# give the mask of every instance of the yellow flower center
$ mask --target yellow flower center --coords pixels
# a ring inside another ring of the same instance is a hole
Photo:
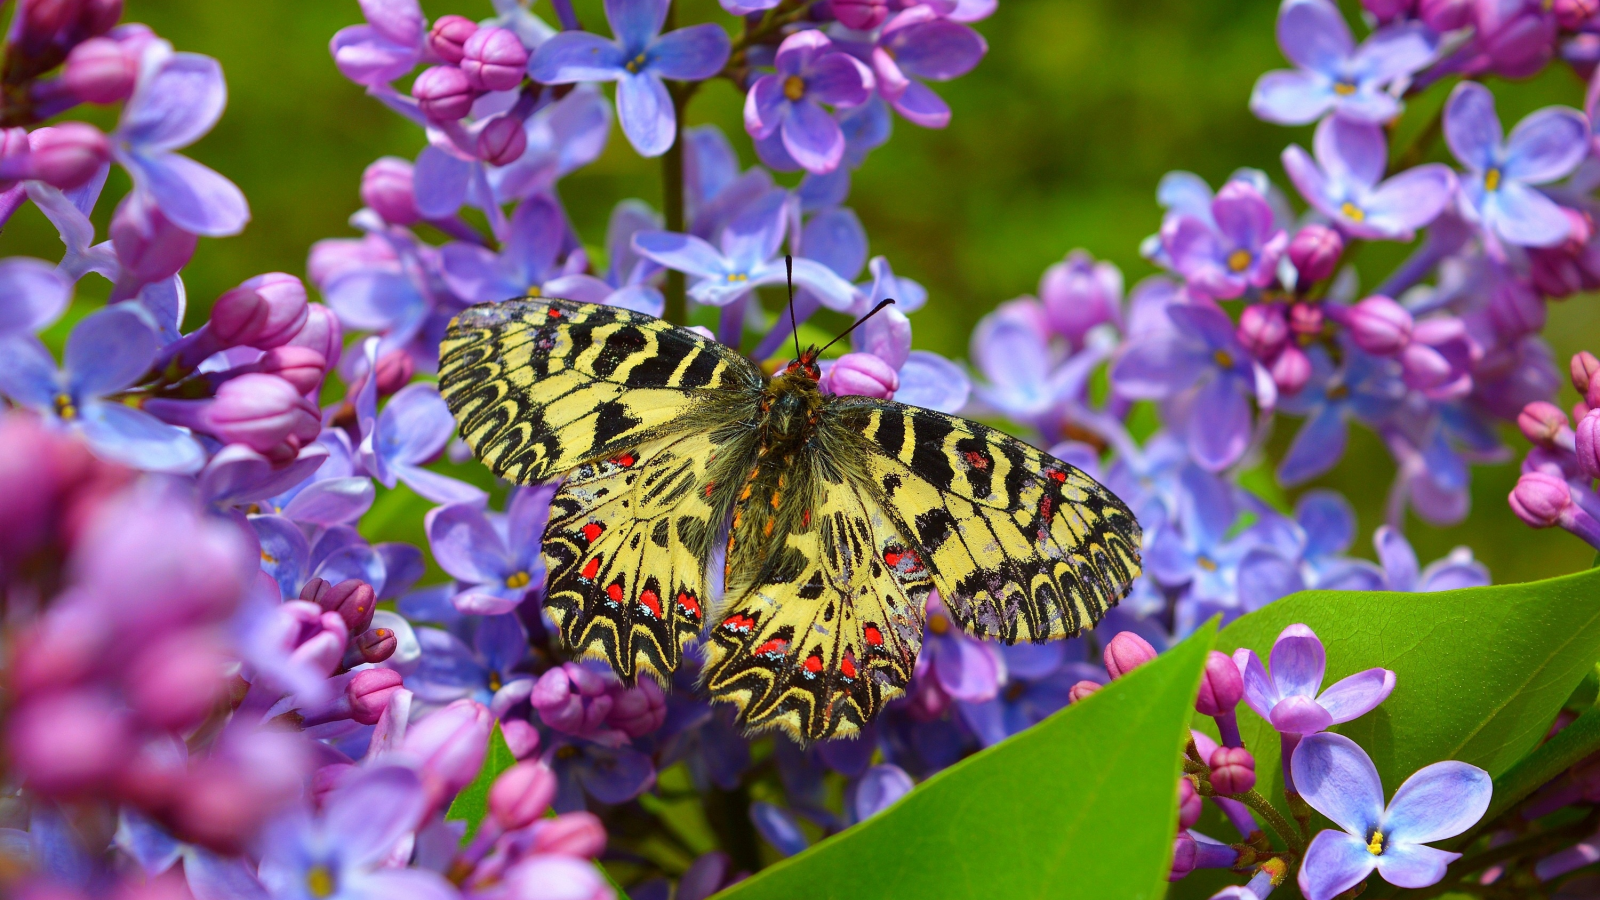
[[[263,562],[270,564],[274,564],[278,561],[276,557],[273,556],[263,549],[260,553],[260,556]]]
[[[491,670],[488,674],[487,684],[490,692],[497,692],[503,686],[503,682],[498,672]]]
[[[527,571],[523,570],[512,574],[505,579],[505,584],[507,588],[517,589],[525,587],[531,582],[531,576]]]
[[[647,63],[646,55],[642,52],[625,63],[624,68],[631,73],[637,74]]]
[[[54,400],[54,409],[59,418],[66,421],[70,421],[76,419],[78,415],[77,409],[70,396],[65,393],[59,393]]]
[[[1216,562],[1212,561],[1210,558],[1203,555],[1197,558],[1196,563],[1200,568],[1208,572],[1215,572],[1219,568]]]
[[[1253,258],[1250,252],[1244,249],[1240,249],[1232,252],[1227,259],[1227,264],[1230,270],[1234,272],[1239,272],[1243,271],[1249,267]]]
[[[1497,168],[1491,168],[1485,173],[1484,180],[1484,186],[1487,191],[1493,191],[1497,190],[1501,180],[1501,171]]]
[[[1333,89],[1335,93],[1341,96],[1348,96],[1353,95],[1356,91],[1356,87],[1352,82],[1340,80],[1333,85]]]
[[[1382,854],[1384,843],[1384,837],[1380,831],[1375,829],[1372,833],[1370,840],[1367,846],[1368,852],[1375,856]]]
[[[796,75],[791,75],[785,79],[783,86],[783,92],[785,97],[792,102],[797,102],[804,96],[806,88],[806,83],[802,78]]]
[[[336,884],[332,873],[327,866],[319,863],[311,867],[306,876],[306,884],[308,892],[315,898],[325,898],[334,894],[336,890]]]
[[[556,750],[555,757],[561,759],[571,759],[579,756],[580,752],[575,746],[569,744],[563,746]]]
[[[748,275],[741,273],[731,273],[726,276],[726,280],[731,283],[742,283],[748,281]]]
[[[1364,220],[1365,216],[1364,211],[1351,202],[1347,201],[1340,206],[1340,212],[1346,217],[1355,222],[1360,222]]]
[[[1233,368],[1234,362],[1231,356],[1226,350],[1219,349],[1214,352],[1213,357],[1214,362],[1221,368]]]
[[[929,630],[936,635],[944,635],[950,630],[951,624],[948,618],[941,614],[936,613],[929,616],[928,623]]]
[[[540,286],[536,285],[532,285],[527,288],[524,296],[531,298],[538,298],[542,297],[542,290]]]

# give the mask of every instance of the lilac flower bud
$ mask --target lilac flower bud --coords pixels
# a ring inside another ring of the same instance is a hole
[[[1345,323],[1355,344],[1363,350],[1374,355],[1394,355],[1405,347],[1410,340],[1413,323],[1411,314],[1393,300],[1377,294],[1357,303],[1345,313]]]
[[[1080,347],[1087,333],[1101,323],[1118,321],[1123,290],[1123,278],[1116,266],[1108,261],[1097,262],[1085,250],[1073,250],[1063,261],[1050,265],[1039,283],[1039,299],[1050,327],[1067,339],[1073,347]]]
[[[1208,657],[1195,706],[1197,711],[1204,715],[1215,716],[1234,709],[1243,697],[1244,689],[1243,680],[1236,665],[1228,655],[1213,650]]]
[[[298,446],[304,446],[321,434],[320,411],[316,405],[301,395],[289,381],[271,375],[251,373],[231,380],[219,387],[215,398],[205,409],[200,429],[212,434],[227,443],[241,443],[263,453],[273,450],[290,438],[298,439]]]
[[[1197,823],[1202,813],[1203,802],[1195,787],[1193,780],[1188,776],[1179,777],[1179,802],[1178,806],[1179,822],[1179,829],[1186,831]]]
[[[1302,390],[1309,381],[1312,373],[1311,362],[1306,353],[1298,346],[1292,344],[1285,347],[1269,367],[1270,373],[1281,395],[1291,396]]]
[[[364,631],[352,640],[350,651],[358,658],[350,663],[352,665],[381,663],[391,658],[398,648],[398,637],[395,632],[387,628],[377,628]]]
[[[532,851],[581,858],[596,858],[603,852],[606,844],[606,831],[598,817],[586,811],[566,813],[551,819],[540,822],[534,837]]]
[[[306,324],[308,316],[306,291],[300,279],[282,272],[270,272],[249,279],[221,295],[214,305],[208,325],[212,337],[221,348],[248,346],[266,350],[289,343]]]
[[[1593,235],[1593,221],[1588,214],[1568,207],[1557,207],[1567,218],[1569,226],[1567,238],[1558,245],[1545,248],[1528,248],[1529,274],[1534,288],[1546,297],[1561,298],[1598,285],[1584,263],[1588,252],[1587,245]]]
[[[78,33],[87,37],[95,37],[106,34],[116,26],[123,14],[123,0],[83,0],[77,24]]]
[[[351,709],[351,718],[363,725],[376,724],[395,693],[402,689],[403,676],[392,669],[376,667],[358,672],[347,685],[346,693]]]
[[[522,121],[515,116],[508,113],[493,117],[479,134],[476,143],[476,153],[479,158],[492,165],[500,166],[509,164],[521,158],[527,147],[527,138]]]
[[[376,364],[377,391],[380,397],[387,397],[397,392],[411,381],[414,374],[414,361],[409,353],[402,349],[392,351],[380,357]]]
[[[844,355],[835,361],[823,377],[820,386],[823,391],[839,395],[857,395],[880,399],[891,399],[899,387],[899,373],[878,356],[869,353],[853,352]]]
[[[321,613],[315,624],[321,627],[291,652],[290,661],[293,665],[307,667],[315,671],[330,675],[338,669],[349,642],[349,631],[342,619],[336,613]]]
[[[1549,8],[1556,18],[1557,24],[1565,30],[1575,31],[1592,19],[1600,8],[1600,3],[1595,0],[1553,0]]]
[[[39,128],[29,134],[30,151],[29,166],[31,177],[63,190],[69,190],[87,183],[110,157],[110,144],[106,136],[94,126],[79,122],[65,122],[59,125]]]
[[[125,678],[125,691],[130,704],[143,720],[160,728],[181,731],[199,724],[222,693],[227,656],[213,636],[186,629],[143,648],[128,667]]]
[[[1262,359],[1271,359],[1282,348],[1288,338],[1288,327],[1281,307],[1275,304],[1251,304],[1242,310],[1237,332],[1238,340],[1256,356]]]
[[[1569,366],[1571,382],[1575,390],[1581,395],[1587,396],[1591,385],[1595,380],[1596,373],[1600,371],[1600,358],[1587,351],[1582,351],[1572,357]]]
[[[1212,785],[1221,794],[1237,794],[1251,790],[1256,782],[1255,761],[1249,751],[1242,747],[1224,747],[1215,750],[1210,759]]]
[[[538,750],[540,738],[537,729],[529,722],[519,719],[501,721],[502,734],[514,758],[521,760],[529,757]]]
[[[322,354],[309,348],[285,345],[266,351],[257,362],[247,367],[246,371],[274,375],[287,381],[303,395],[310,394],[321,386],[326,370],[326,361]]]
[[[659,685],[653,680],[646,678],[638,681],[634,687],[623,690],[614,695],[612,708],[606,719],[606,724],[623,732],[631,738],[639,738],[654,731],[663,724],[666,714],[665,697]]]
[[[135,191],[129,193],[118,206],[109,227],[110,237],[119,263],[124,271],[124,279],[136,280],[139,286],[168,278],[182,268],[191,258],[197,245],[198,237],[173,225],[155,205],[144,201],[141,192]],[[129,296],[138,290],[134,287]]]
[[[1474,7],[1479,16],[1476,44],[1488,61],[1492,72],[1507,78],[1529,77],[1543,67],[1553,54],[1556,26],[1553,17],[1547,16],[1539,6],[1527,7],[1507,17],[1502,17],[1498,6],[1478,4]]]
[[[359,579],[347,579],[334,586],[320,578],[312,578],[301,590],[300,599],[316,603],[325,611],[339,614],[351,632],[358,634],[367,630],[372,620],[376,605],[375,593],[370,585]]]
[[[1588,478],[1600,478],[1600,408],[1590,411],[1579,423],[1576,430],[1574,442],[1578,466]]]
[[[1427,27],[1440,34],[1459,29],[1471,24],[1474,0],[1417,0],[1417,15]]]
[[[1299,230],[1289,245],[1288,254],[1297,271],[1301,288],[1331,276],[1336,268],[1343,251],[1343,240],[1338,231],[1323,225],[1312,224]]]
[[[545,672],[536,682],[529,699],[545,724],[558,731],[580,736],[590,736],[602,727],[610,713],[614,701],[611,693],[613,682],[577,664],[568,663]]]
[[[1180,830],[1174,841],[1174,849],[1172,866],[1168,878],[1168,882],[1175,882],[1184,878],[1195,869],[1196,849],[1196,842],[1186,830]]]
[[[1314,337],[1322,332],[1324,324],[1324,313],[1320,304],[1310,303],[1295,303],[1290,307],[1288,319],[1289,329],[1296,335],[1302,337]]]
[[[1565,414],[1553,404],[1543,401],[1535,401],[1526,405],[1518,416],[1517,423],[1522,432],[1530,442],[1541,446],[1552,447],[1558,435],[1569,429],[1570,424]]]
[[[528,61],[528,52],[514,32],[504,28],[491,26],[478,28],[462,45],[462,57],[458,65],[472,89],[486,92],[511,90],[521,83]]]
[[[1120,678],[1137,667],[1155,658],[1157,654],[1154,648],[1143,638],[1131,631],[1123,631],[1114,636],[1104,649],[1103,660],[1111,679]]]
[[[507,831],[522,828],[539,821],[555,797],[557,782],[554,772],[542,762],[530,761],[516,764],[499,775],[490,788],[488,799],[488,814],[496,820],[502,829]]]
[[[32,700],[15,709],[6,722],[5,737],[13,772],[32,789],[51,796],[72,793],[109,782],[132,752],[130,730],[124,712],[106,695],[92,691],[75,691]]]
[[[284,346],[300,346],[316,351],[324,357],[325,371],[337,365],[341,356],[342,344],[342,326],[337,317],[330,308],[319,304],[308,304],[306,321]]]
[[[432,122],[447,123],[457,121],[468,114],[476,95],[465,74],[455,66],[439,65],[424,70],[415,80],[412,87],[412,95],[418,102],[421,110]]]
[[[138,73],[138,62],[118,41],[97,36],[75,47],[67,57],[61,77],[65,87],[74,96],[84,102],[98,104],[112,104],[126,99],[131,95]]]
[[[80,13],[81,0],[31,0],[31,2],[19,3],[18,17],[21,22],[13,24],[19,44],[26,48],[40,48],[54,41],[58,33],[74,23]]]
[[[1101,689],[1102,685],[1093,681],[1083,680],[1074,684],[1069,690],[1068,698],[1070,703],[1076,703]]]
[[[388,223],[401,226],[410,225],[420,220],[421,215],[416,206],[414,192],[414,166],[409,160],[386,156],[374,161],[364,170],[360,191],[361,200]]]
[[[835,18],[847,28],[860,31],[870,31],[882,23],[888,15],[888,3],[884,0],[832,0],[831,7]]]
[[[409,726],[401,745],[402,752],[416,760],[424,785],[435,805],[440,805],[473,780],[482,765],[494,717],[484,705],[464,697],[424,717]]]
[[[1559,523],[1562,513],[1572,506],[1570,488],[1564,479],[1542,472],[1529,472],[1521,475],[1510,496],[1510,504],[1516,515],[1529,525],[1536,528],[1550,527]]]
[[[452,65],[460,63],[464,54],[463,48],[465,43],[478,29],[478,24],[462,16],[452,14],[443,16],[436,20],[426,39],[428,46],[438,58]]]

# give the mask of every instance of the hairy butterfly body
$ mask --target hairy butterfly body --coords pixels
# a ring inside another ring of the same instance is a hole
[[[982,424],[890,401],[822,394],[813,349],[771,379],[735,350],[656,318],[617,308],[543,297],[473,306],[453,320],[441,350],[440,388],[474,452],[498,475],[523,485],[562,477],[543,542],[549,576],[545,602],[567,645],[582,655],[604,658],[629,683],[642,671],[664,681],[677,666],[687,641],[706,636],[704,683],[714,700],[734,703],[749,729],[780,728],[806,740],[853,734],[908,685],[920,646],[925,600],[936,589],[957,622],[972,634],[1013,642],[1070,637],[1091,626],[1126,594],[1139,569],[1140,527],[1120,500],[1077,469]],[[710,567],[720,550],[723,589],[713,604]]]

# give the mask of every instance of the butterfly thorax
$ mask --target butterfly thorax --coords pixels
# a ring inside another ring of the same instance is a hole
[[[770,381],[763,393],[760,409],[764,416],[762,424],[762,444],[769,453],[787,453],[804,445],[810,438],[816,427],[817,413],[822,406],[823,398],[816,379],[806,367],[793,364]]]

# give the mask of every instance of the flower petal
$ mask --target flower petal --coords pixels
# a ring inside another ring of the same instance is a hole
[[[715,248],[699,237],[663,231],[643,231],[634,235],[632,242],[633,249],[642,256],[663,266],[681,271],[699,278],[720,279],[730,271],[730,263]]]
[[[731,47],[727,34],[719,24],[706,23],[676,30],[660,37],[650,48],[648,67],[663,77],[677,80],[696,81],[707,79],[717,74],[727,62]]]
[[[1272,709],[1280,702],[1281,697],[1261,661],[1253,650],[1242,648],[1234,652],[1233,659],[1240,672],[1244,682],[1246,703],[1260,718],[1269,719]]]
[[[80,400],[112,393],[129,387],[148,371],[160,350],[159,338],[135,305],[115,305],[97,312],[80,321],[68,337],[62,363],[71,389]]]
[[[1295,694],[1282,700],[1274,707],[1268,720],[1274,729],[1283,734],[1292,734],[1305,735],[1320,732],[1333,724],[1329,713],[1313,699]]]
[[[488,496],[485,491],[469,483],[410,464],[400,463],[393,468],[398,479],[423,498],[436,503],[460,503],[481,505],[487,502]]]
[[[444,218],[456,212],[465,201],[475,165],[431,145],[419,152],[413,174],[413,192],[418,211],[426,218]],[[563,32],[562,34],[586,34],[581,32]]]
[[[326,527],[354,522],[370,508],[375,498],[375,489],[371,479],[366,477],[333,477],[315,481],[296,494],[282,509],[282,516],[296,521]]]
[[[1350,721],[1375,708],[1392,693],[1396,682],[1395,673],[1387,669],[1373,668],[1348,676],[1332,685],[1317,698],[1319,704],[1329,712],[1335,725]]]
[[[1570,221],[1559,205],[1537,190],[1516,182],[1507,182],[1496,191],[1485,194],[1483,213],[1485,221],[1498,235],[1509,243],[1531,247],[1549,247],[1562,243],[1571,231]]]
[[[803,228],[800,248],[806,257],[822,263],[841,277],[852,280],[858,277],[867,260],[867,236],[856,214],[851,209],[836,207],[814,214]],[[863,325],[863,329],[871,326],[875,319]],[[808,179],[819,177],[808,175]]]
[[[1378,866],[1378,858],[1368,852],[1366,843],[1361,839],[1339,831],[1325,830],[1317,834],[1308,848],[1298,876],[1299,887],[1307,900],[1330,900],[1362,881]]]
[[[384,766],[358,772],[329,795],[325,802],[323,822],[326,833],[339,841],[340,853],[352,867],[365,868],[386,856],[400,839],[415,828],[426,807],[426,799],[417,773],[403,766]]]
[[[1442,761],[1420,769],[1398,788],[1386,811],[1382,827],[1388,840],[1400,844],[1424,844],[1460,835],[1478,822],[1487,810],[1493,790],[1491,777],[1483,769],[1458,761]]]
[[[440,452],[455,430],[454,419],[434,384],[414,383],[403,388],[391,398],[379,417],[375,447],[390,463],[418,465],[426,463]]]
[[[1298,485],[1330,470],[1343,455],[1348,432],[1347,425],[1341,411],[1335,406],[1327,404],[1301,426],[1278,468],[1278,480],[1285,486]]]
[[[1193,351],[1189,341],[1178,334],[1167,332],[1134,341],[1123,348],[1111,367],[1110,376],[1118,391],[1128,397],[1136,399],[1162,399],[1193,384],[1205,367],[1205,361]]]
[[[998,691],[1001,675],[1001,663],[992,646],[984,644],[963,635],[930,643],[930,649],[937,648],[933,655],[933,668],[941,687],[953,698],[968,702],[979,702],[993,698]]]
[[[643,50],[661,31],[669,4],[668,0],[605,0],[604,6],[607,19],[620,44],[628,51]]]
[[[971,383],[964,369],[952,361],[929,351],[916,350],[910,353],[899,371],[900,385],[893,398],[898,402],[952,414],[961,410],[966,404],[971,392]]]
[[[1314,208],[1331,218],[1338,218],[1340,214],[1338,202],[1332,198],[1330,181],[1323,171],[1299,145],[1291,145],[1282,151],[1280,158],[1286,173],[1299,192]]]
[[[1415,591],[1418,574],[1418,562],[1414,550],[1401,532],[1385,524],[1376,530],[1373,541],[1378,558],[1385,571],[1389,591]]]
[[[189,145],[211,130],[226,106],[227,90],[221,67],[217,60],[195,53],[176,53],[168,57],[153,74],[141,81],[123,111],[116,135],[137,150],[173,150]]]
[[[213,237],[229,236],[241,232],[250,218],[248,203],[242,191],[226,177],[195,161],[179,154],[163,152],[124,157],[137,184],[150,195],[166,217],[179,228],[197,235]]]
[[[1462,81],[1452,92],[1447,100],[1443,116],[1443,126],[1446,142],[1455,158],[1469,169],[1479,172],[1486,171],[1496,163],[1503,134],[1495,108],[1494,98],[1489,89],[1474,81]]]
[[[924,128],[943,128],[947,126],[951,117],[950,107],[938,94],[921,82],[913,80],[908,82],[903,92],[890,103],[895,111],[912,123]]]
[[[795,284],[809,291],[828,308],[846,312],[854,306],[858,295],[853,285],[838,275],[830,268],[816,261],[802,257],[793,259]],[[771,282],[779,283],[775,276]]]
[[[1382,230],[1387,236],[1401,237],[1413,230],[1428,225],[1448,206],[1455,192],[1457,183],[1455,174],[1443,164],[1424,164],[1404,171],[1384,181],[1364,200],[1365,224],[1369,228]],[[1504,187],[1526,190],[1513,183]]]
[[[1349,502],[1337,491],[1318,489],[1303,494],[1295,505],[1295,520],[1306,534],[1305,556],[1312,558],[1342,553],[1352,544],[1356,526],[1355,513]]]
[[[1318,126],[1313,136],[1315,158],[1334,181],[1348,180],[1363,185],[1376,185],[1383,176],[1387,162],[1387,142],[1380,126],[1335,116],[1323,120]]]
[[[791,104],[789,115],[781,125],[782,142],[787,152],[808,171],[819,173],[832,172],[842,159],[845,146],[844,137],[836,121],[816,103],[807,98]]]
[[[1277,40],[1285,56],[1298,67],[1335,76],[1341,64],[1352,55],[1354,48],[1353,38],[1347,24],[1335,6],[1325,0],[1288,0],[1281,9],[1276,26]]]
[[[1383,853],[1375,857],[1377,868],[1384,880],[1398,887],[1409,888],[1420,888],[1435,884],[1443,878],[1448,865],[1461,857],[1460,853],[1450,852],[1412,843],[1401,843],[1385,847]],[[1487,806],[1487,795],[1484,801]]]
[[[1219,374],[1206,381],[1194,398],[1195,410],[1205,410],[1204,414],[1192,414],[1188,425],[1188,444],[1197,464],[1211,471],[1221,471],[1237,460],[1248,446],[1251,428],[1251,409],[1248,401],[1235,387],[1231,378]]]
[[[1255,83],[1249,102],[1250,111],[1262,120],[1282,125],[1301,125],[1316,121],[1333,106],[1337,96],[1332,89],[1332,82],[1325,76],[1300,70],[1277,70],[1264,73]]]
[[[1563,107],[1548,107],[1530,114],[1515,126],[1508,139],[1503,167],[1505,177],[1530,184],[1549,182],[1567,176],[1589,153],[1587,119],[1575,110]]]
[[[206,454],[197,441],[187,432],[161,421],[148,413],[116,403],[92,401],[81,409],[81,425],[85,437],[96,454],[103,458],[150,471],[187,474],[199,471],[205,464]]]
[[[904,770],[894,764],[880,764],[869,769],[857,784],[854,799],[854,811],[858,821],[863,821],[882,811],[910,792],[914,786],[911,778]]]
[[[861,61],[846,53],[836,52],[823,56],[814,63],[806,77],[806,92],[808,97],[814,101],[842,108],[859,106],[872,95],[873,77],[871,70]]]
[[[1323,645],[1311,629],[1303,624],[1287,626],[1274,642],[1270,657],[1270,669],[1273,680],[1282,697],[1297,696],[1315,698],[1322,685],[1326,667],[1326,657]]]
[[[985,39],[974,30],[949,19],[934,18],[896,31],[885,43],[892,50],[894,60],[906,75],[938,81],[945,81],[968,74],[981,60],[988,50]]]
[[[1349,738],[1336,734],[1325,732],[1307,736],[1298,743],[1291,760],[1291,768],[1296,788],[1309,805],[1326,816],[1346,832],[1365,841],[1383,821],[1384,807],[1382,786],[1376,768],[1365,752]]]
[[[646,157],[660,156],[670,148],[675,138],[676,119],[673,103],[660,76],[652,71],[647,70],[638,74],[625,73],[619,77],[617,89],[617,103],[618,117],[625,135],[640,154]]]
[[[430,510],[424,519],[431,550],[440,567],[448,574],[462,581],[475,584],[498,583],[513,573],[512,560],[499,534],[487,520],[481,508],[465,504],[453,504]]]
[[[562,31],[539,46],[529,63],[529,73],[533,79],[545,84],[558,84],[585,81],[605,81],[616,80],[624,74],[624,51],[613,42],[592,33],[580,31]]]
[[[23,257],[0,258],[0,335],[12,332],[35,332],[57,319],[71,298],[73,286],[55,267],[41,260]],[[863,259],[865,253],[863,236]]]
[[[557,273],[556,260],[566,242],[567,234],[566,219],[559,205],[549,196],[539,195],[527,199],[520,203],[511,219],[509,232],[506,237],[503,255],[511,269],[521,274],[529,283],[522,288],[545,281]]]

